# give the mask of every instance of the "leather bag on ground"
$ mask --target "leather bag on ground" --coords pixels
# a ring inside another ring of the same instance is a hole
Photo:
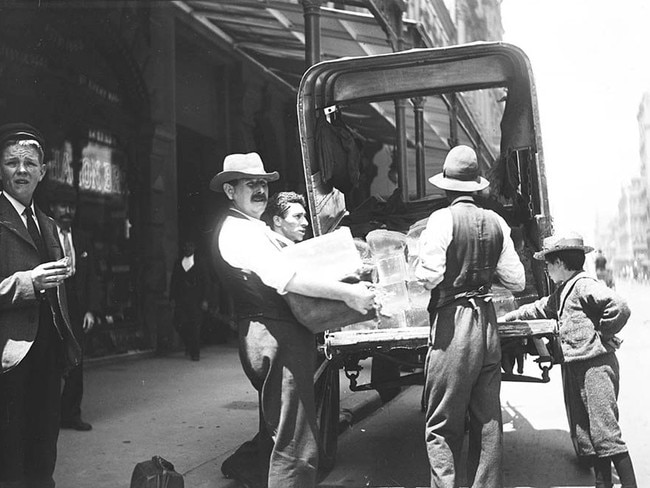
[[[155,456],[150,460],[138,463],[135,467],[131,479],[130,488],[184,488],[184,480],[182,475],[175,471],[173,464],[159,456]]]

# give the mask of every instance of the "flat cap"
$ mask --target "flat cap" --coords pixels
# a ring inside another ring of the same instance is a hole
[[[44,137],[42,135],[38,130],[29,124],[20,122],[21,123],[10,123],[0,126],[0,147],[10,140],[25,140],[32,139],[38,142],[42,149],[44,149],[45,143]]]

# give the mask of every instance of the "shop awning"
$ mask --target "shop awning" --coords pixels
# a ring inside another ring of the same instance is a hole
[[[296,0],[240,0],[236,1],[214,0],[176,0],[175,5],[206,27],[232,48],[247,58],[295,93],[305,70],[305,24],[303,6]],[[372,15],[330,8],[320,7],[321,41],[321,61],[349,57],[391,53],[392,49],[384,31]],[[362,136],[388,144],[395,144],[395,109],[392,101],[372,104],[347,107],[343,113],[346,121]],[[424,137],[427,156],[438,158],[448,149],[450,132],[447,106],[441,97],[427,99],[424,108]],[[458,132],[459,143],[478,146],[475,136],[470,136],[468,132],[477,133],[475,126],[469,132],[461,125]],[[414,146],[414,117],[412,111],[407,109],[407,129],[409,148]],[[405,20],[403,26],[417,38],[419,31],[417,22]],[[488,152],[484,165],[490,166],[494,158]]]
[[[257,60],[296,89],[305,70],[305,31],[303,7],[297,0],[239,0],[235,1],[213,0],[184,0],[175,3],[202,22],[208,23],[237,49]],[[349,56],[381,54],[392,52],[385,33],[372,15],[321,7],[320,11],[321,37],[321,55],[323,61]]]

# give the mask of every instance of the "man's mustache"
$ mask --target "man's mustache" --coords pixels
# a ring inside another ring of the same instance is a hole
[[[251,200],[255,202],[267,202],[268,199],[266,195],[264,194],[256,194],[251,197]]]

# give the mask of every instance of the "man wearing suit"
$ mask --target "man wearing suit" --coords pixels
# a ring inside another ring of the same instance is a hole
[[[70,317],[75,337],[83,350],[84,334],[89,332],[95,324],[95,314],[99,309],[99,286],[90,236],[79,229],[71,230],[76,213],[76,195],[66,194],[62,190],[52,197],[50,204],[52,215],[57,225],[57,232],[64,254],[71,259],[72,274],[65,282]],[[79,365],[71,370],[65,378],[61,401],[61,427],[81,431],[88,431],[92,429],[91,425],[81,419],[81,403],[83,395],[83,358]]]
[[[73,335],[68,312],[64,281],[71,271],[60,246],[54,221],[33,204],[33,193],[45,174],[43,138],[36,129],[26,124],[8,124],[0,127],[0,178],[3,190],[0,194],[0,322],[0,488],[48,488],[56,486],[52,477],[55,467],[59,422],[61,376],[64,370],[79,363],[80,348]]]

